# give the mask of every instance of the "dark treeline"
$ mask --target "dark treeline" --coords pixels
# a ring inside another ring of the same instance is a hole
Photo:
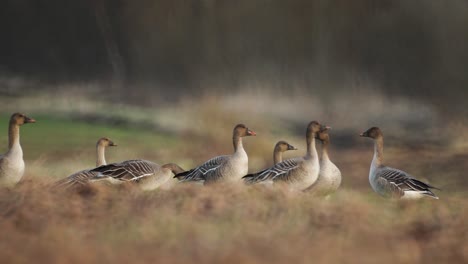
[[[329,87],[346,89],[349,80],[370,80],[389,93],[421,97],[425,100],[456,100],[468,90],[468,2],[464,0],[441,1],[435,0],[358,0],[354,1],[302,0],[281,1],[265,0],[131,0],[47,0],[4,0],[0,9],[0,75],[5,76],[19,76],[57,82],[109,80],[119,84],[146,84],[133,87],[152,87],[172,87],[173,93],[196,91],[200,88],[238,88],[244,82],[253,81],[285,89],[292,84],[307,87]]]

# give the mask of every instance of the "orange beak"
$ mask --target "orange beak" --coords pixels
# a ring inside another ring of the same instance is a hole
[[[256,136],[256,133],[253,131],[249,129],[247,132],[247,135],[252,136]]]

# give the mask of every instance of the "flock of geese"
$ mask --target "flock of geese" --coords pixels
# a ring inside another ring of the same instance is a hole
[[[96,181],[106,181],[112,184],[119,184],[125,182],[133,182],[144,190],[153,190],[159,188],[167,189],[184,182],[197,182],[205,185],[217,183],[225,183],[229,184],[242,183],[247,185],[262,184],[269,186],[278,184],[285,185],[294,190],[312,192],[322,195],[327,195],[336,191],[341,183],[341,173],[337,166],[330,160],[328,153],[330,138],[329,132],[330,127],[322,125],[316,121],[312,121],[307,125],[306,134],[307,151],[304,156],[285,160],[282,159],[282,152],[298,149],[284,141],[280,141],[275,145],[273,153],[274,165],[259,172],[248,174],[248,156],[243,147],[242,138],[257,134],[243,124],[235,125],[233,132],[234,154],[214,157],[197,167],[187,171],[176,164],[172,163],[161,165],[145,160],[128,160],[118,163],[107,164],[105,158],[105,148],[117,145],[108,138],[100,138],[96,145],[97,156],[96,167],[92,169],[82,170],[54,183],[53,187],[66,189],[91,184]],[[382,196],[406,199],[425,197],[439,198],[430,190],[437,188],[416,179],[404,171],[385,166],[383,162],[383,132],[377,127],[372,127],[359,136],[374,139],[374,153],[370,168],[369,177],[370,184],[373,190]],[[8,151],[0,157],[0,186],[12,187],[20,181],[24,174],[25,166],[22,149],[20,145],[20,125],[37,122],[21,113],[14,113],[11,117],[9,123],[9,140]],[[320,159],[316,147],[316,140],[320,141],[322,146],[322,154]]]

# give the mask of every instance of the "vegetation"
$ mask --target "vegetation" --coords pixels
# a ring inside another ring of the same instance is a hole
[[[358,192],[345,187],[328,200],[314,198],[307,194],[296,194],[281,190],[266,190],[259,188],[206,187],[183,185],[172,190],[143,193],[128,186],[117,188],[98,186],[83,189],[75,193],[52,193],[39,183],[29,181],[12,190],[1,189],[0,204],[2,238],[0,242],[0,260],[5,263],[26,263],[31,261],[53,263],[100,263],[104,262],[121,263],[152,263],[156,262],[175,263],[199,262],[208,263],[282,263],[286,262],[305,263],[315,262],[368,263],[450,262],[461,263],[467,260],[466,198],[443,194],[441,200],[430,199],[407,203],[384,200],[372,193]]]
[[[23,107],[39,122],[23,126],[21,132],[27,168],[25,180],[14,189],[0,189],[0,263],[46,262],[50,263],[149,262],[182,263],[188,262],[225,263],[341,262],[352,263],[463,262],[467,262],[466,191],[466,144],[462,144],[467,128],[438,127],[431,113],[412,105],[415,114],[426,126],[401,126],[409,117],[404,100],[397,101],[402,112],[395,111],[380,122],[386,129],[386,159],[389,164],[402,168],[442,189],[439,200],[427,199],[408,203],[386,200],[371,191],[367,178],[372,152],[372,143],[356,136],[374,122],[374,115],[385,116],[374,112],[352,119],[357,111],[350,111],[336,118],[316,104],[299,104],[299,97],[270,112],[268,97],[263,94],[258,98],[235,97],[204,97],[196,101],[184,101],[177,105],[168,105],[153,109],[94,103],[86,99],[76,99],[62,107],[60,98],[50,97],[46,106],[39,99],[25,98],[16,100],[18,107]],[[142,158],[162,163],[175,162],[187,169],[215,155],[232,152],[231,131],[235,123],[244,122],[259,135],[245,140],[244,145],[249,155],[250,171],[258,170],[272,163],[271,154],[275,141],[285,138],[300,150],[287,152],[286,158],[304,154],[304,125],[317,116],[323,117],[324,122],[333,126],[331,157],[343,172],[343,187],[334,195],[326,199],[314,197],[306,193],[292,193],[288,190],[222,186],[204,187],[184,183],[169,191],[142,192],[129,185],[115,187],[97,184],[74,192],[51,191],[48,184],[79,170],[94,166],[94,143],[100,136],[108,136],[120,146],[107,150],[107,160],[111,162],[134,158]],[[0,130],[5,132],[8,115],[0,115]],[[2,113],[11,112],[10,106],[4,104]],[[3,135],[0,144],[5,148],[7,138]],[[242,100],[243,108],[236,108],[238,100]],[[302,97],[306,101],[313,102],[312,98]]]
[[[443,1],[433,0],[362,0],[346,1],[297,0],[291,1],[243,0],[230,1],[206,0],[62,1],[9,0],[0,5],[0,154],[7,149],[7,121],[12,112],[22,112],[38,120],[21,128],[21,139],[26,165],[25,179],[13,189],[0,188],[0,263],[194,263],[420,263],[468,263],[467,197],[468,143],[467,73],[468,65],[468,2],[464,0]],[[304,126],[314,119],[332,127],[330,156],[343,173],[342,187],[329,198],[312,197],[309,193],[293,193],[281,188],[265,189],[258,187],[177,185],[175,189],[142,192],[127,184],[118,187],[96,184],[71,192],[49,189],[50,183],[95,164],[95,142],[105,135],[119,145],[106,151],[108,163],[137,158],[162,163],[175,162],[187,170],[214,156],[232,152],[231,131],[235,124],[244,123],[258,134],[243,141],[249,157],[249,171],[255,172],[272,164],[272,149],[277,140],[286,140],[300,150],[285,152],[285,158],[304,155]],[[385,135],[385,162],[443,189],[437,193],[441,200],[426,199],[410,202],[384,200],[370,189],[368,175],[373,150],[371,141],[357,135],[372,126],[381,126]]]

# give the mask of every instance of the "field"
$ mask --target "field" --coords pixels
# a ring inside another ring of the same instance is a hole
[[[226,1],[214,0],[63,1],[11,0],[2,2],[0,12],[0,156],[8,149],[8,121],[12,113],[21,112],[38,121],[21,127],[21,142],[26,166],[25,175],[19,184],[11,188],[0,187],[0,264],[33,263],[367,263],[468,263],[468,33],[468,1],[406,0],[381,1],[369,0],[344,1],[298,0],[293,1],[247,0]],[[243,139],[251,173],[271,167],[274,143],[284,139],[299,150],[284,152],[284,158],[303,156],[306,151],[305,130],[308,123],[314,120],[331,127],[330,158],[342,172],[342,183],[338,191],[329,197],[315,197],[310,193],[290,191],[280,187],[175,184],[174,188],[142,192],[131,183],[114,186],[99,183],[69,191],[49,188],[57,181],[79,171],[94,167],[96,162],[96,140],[107,136],[119,146],[106,149],[107,163],[143,158],[160,164],[175,163],[188,170],[213,157],[233,153],[232,128],[241,122],[258,135]],[[439,200],[429,198],[416,201],[386,200],[371,190],[368,177],[373,151],[373,141],[358,135],[373,126],[381,127],[385,138],[384,162],[440,189],[434,191]]]
[[[176,104],[147,108],[93,101],[87,98],[60,95],[46,98],[35,96],[15,99],[14,105],[2,100],[0,128],[5,134],[0,139],[2,151],[7,147],[6,129],[9,113],[19,109],[39,121],[22,127],[21,138],[27,169],[24,181],[14,189],[0,189],[0,263],[6,263],[112,263],[194,263],[286,263],[416,263],[462,263],[468,261],[468,243],[466,178],[468,149],[465,139],[468,133],[463,121],[446,121],[429,107],[399,98],[393,101],[399,105],[390,114],[381,108],[387,101],[379,95],[366,93],[366,97],[346,95],[324,104],[312,97],[292,96],[279,105],[275,96],[259,93],[247,96],[203,96],[198,100],[181,100]],[[116,188],[99,184],[72,192],[51,191],[47,186],[52,182],[81,169],[92,167],[95,161],[94,143],[99,137],[108,136],[120,146],[106,150],[107,162],[138,158],[147,159],[160,163],[175,162],[187,170],[213,156],[232,152],[231,133],[233,125],[243,122],[259,135],[244,139],[244,146],[249,156],[249,165],[252,172],[271,165],[271,152],[275,142],[283,138],[298,147],[297,151],[285,153],[286,158],[301,155],[305,152],[304,132],[306,124],[315,119],[333,127],[331,157],[343,173],[342,188],[334,195],[326,199],[314,197],[306,193],[292,193],[282,189],[247,188],[227,186],[206,187],[184,184],[168,191],[141,192],[129,184]],[[437,192],[441,200],[428,199],[410,202],[387,201],[371,191],[367,178],[373,143],[356,135],[373,125],[381,125],[386,136],[385,155],[388,164],[405,170],[443,190]],[[371,96],[373,103],[364,108],[355,108],[368,100]]]

